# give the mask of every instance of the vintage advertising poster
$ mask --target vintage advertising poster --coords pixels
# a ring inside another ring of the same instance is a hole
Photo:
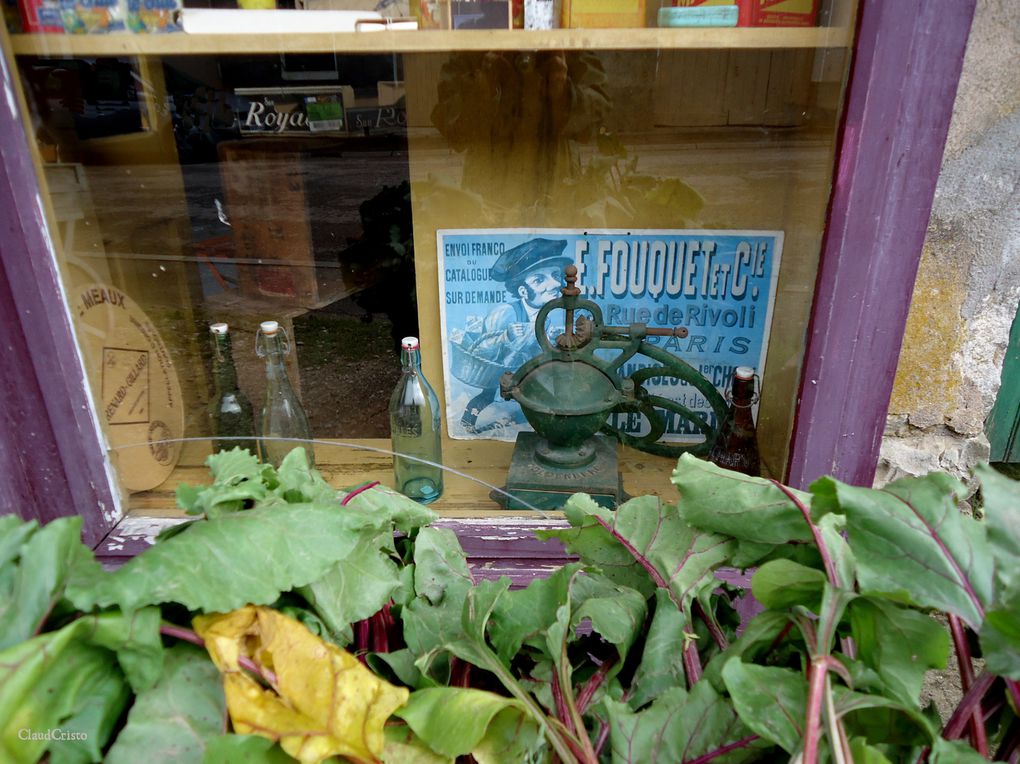
[[[453,438],[513,440],[518,432],[530,429],[517,403],[499,397],[499,378],[540,352],[533,327],[538,311],[547,302],[560,296],[565,265],[576,264],[583,297],[600,305],[606,325],[626,326],[636,322],[658,327],[684,326],[690,333],[685,339],[652,337],[646,340],[684,359],[723,392],[736,366],[751,366],[763,375],[783,244],[782,231],[708,230],[611,230],[507,229],[503,230],[441,230],[437,232],[441,324],[448,432]],[[714,413],[702,395],[681,380],[655,379],[648,381],[648,392],[681,402],[714,425]],[[678,417],[671,417],[664,438],[674,442],[698,442],[703,438],[695,426]],[[612,415],[610,424],[638,437],[647,431],[647,422],[638,415]],[[553,311],[546,328],[551,339],[563,331],[561,311]],[[622,370],[627,375],[653,362],[637,355]]]

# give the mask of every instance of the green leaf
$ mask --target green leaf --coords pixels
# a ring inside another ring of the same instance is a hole
[[[501,660],[507,665],[526,642],[545,651],[544,634],[556,620],[558,609],[570,596],[570,582],[583,567],[579,564],[569,564],[558,569],[546,578],[536,578],[524,589],[512,591],[500,598],[492,615],[490,630],[491,642]]]
[[[101,716],[119,716],[120,710],[110,708],[112,691],[106,684],[107,680],[123,682],[114,654],[107,650],[88,643],[82,635],[89,632],[82,620],[69,624],[59,631],[46,633],[0,652],[0,760],[17,764],[37,761],[50,744],[45,740],[22,740],[23,730],[41,734],[58,727],[67,720],[76,719],[76,724],[87,724],[80,715],[93,704],[104,706]],[[101,719],[96,722],[97,735],[102,728]],[[65,749],[65,754],[71,756],[71,749]],[[97,740],[96,745],[101,746],[105,741]]]
[[[471,752],[478,764],[508,764],[512,762],[525,762],[535,760],[536,752],[540,749],[542,742],[540,731],[536,723],[517,708],[512,708],[500,712],[493,718],[484,737]]]
[[[263,468],[252,454],[246,450],[236,447],[231,450],[214,453],[207,458],[206,463],[213,475],[214,481],[212,485],[195,488],[185,485],[179,486],[176,493],[177,503],[189,514],[204,514],[211,518],[245,509],[246,503],[262,501],[268,494],[268,490],[262,479]]]
[[[22,546],[32,534],[38,530],[39,526],[36,521],[23,521],[16,515],[9,514],[0,516],[0,568],[16,561],[20,554]]]
[[[435,511],[387,487],[380,485],[361,492],[348,502],[347,507],[352,507],[368,513],[383,513],[396,528],[406,533],[434,522],[439,517]]]
[[[308,602],[330,630],[338,634],[344,631],[351,623],[371,617],[383,607],[400,584],[399,569],[387,552],[382,551],[387,543],[392,547],[392,533],[386,532],[376,543],[366,543],[354,550],[325,574],[308,585],[297,590]]]
[[[980,479],[984,513],[989,545],[995,562],[995,577],[998,591],[1003,593],[1020,591],[1020,567],[1017,563],[1020,558],[1020,483],[1002,475],[986,464],[979,464],[973,472]]]
[[[679,460],[671,478],[681,494],[680,511],[686,522],[703,531],[718,533],[757,543],[780,544],[792,541],[811,541],[810,530],[802,514],[786,495],[770,481],[726,470],[685,453]],[[807,506],[811,507],[812,495],[793,489],[788,489]]]
[[[824,543],[834,564],[835,570],[842,589],[853,589],[856,578],[856,560],[845,537],[846,531],[846,519],[844,515],[830,513],[825,515],[816,523],[818,527]]]
[[[601,535],[592,533],[585,539],[584,550],[590,552],[593,545],[618,549],[631,560],[628,566],[621,565],[624,557],[618,554],[613,558],[603,554],[589,556],[581,551],[584,562],[597,566],[602,573],[617,583],[636,590],[646,597],[652,595],[649,583],[669,590],[677,607],[687,608],[703,587],[717,585],[712,571],[727,561],[735,546],[734,542],[721,536],[695,530],[683,520],[676,505],[663,504],[653,495],[630,500],[613,512],[593,504],[590,499],[576,501],[573,496],[567,506],[573,504],[568,516],[577,512],[587,515],[602,529]],[[561,537],[571,547],[569,537]],[[613,565],[608,568],[605,563],[611,560]]]
[[[203,759],[206,742],[225,733],[226,707],[219,673],[204,651],[189,644],[179,644],[167,649],[164,674],[154,687],[138,695],[128,717],[127,723],[107,755],[106,764],[135,764],[141,761],[151,761],[163,764],[192,764]]]
[[[982,611],[991,599],[992,562],[983,524],[961,514],[957,505],[964,492],[962,484],[947,475],[934,473],[922,478],[903,478],[877,490],[849,486],[827,478],[820,479],[811,488],[833,492],[846,518],[851,544],[857,560],[859,582],[863,594],[884,594],[891,598],[923,607],[937,608],[957,614],[976,630],[984,617]]]
[[[616,646],[620,657],[617,669],[626,660],[629,650],[643,630],[647,610],[645,597],[635,590],[628,587],[619,586],[606,577],[596,574],[585,574],[574,578],[571,588],[572,615],[570,625],[574,627],[585,621],[590,621],[593,630],[608,642]]]
[[[377,537],[386,520],[339,508],[295,504],[231,513],[198,524],[137,556],[112,574],[104,575],[89,586],[68,587],[68,596],[80,610],[89,610],[97,606],[118,605],[126,611],[148,605],[175,601],[200,612],[226,612],[248,604],[270,604],[286,591],[309,584],[326,574],[336,563],[353,553],[359,546]],[[315,529],[311,534],[301,529]],[[266,564],[269,559],[278,564]]]
[[[980,643],[987,670],[995,674],[1014,680],[1020,680],[1020,593],[1003,608],[988,611],[980,632]]]
[[[786,611],[770,611],[766,610],[753,618],[738,639],[731,643],[727,649],[712,659],[705,668],[703,679],[708,681],[720,692],[725,691],[725,684],[722,678],[722,670],[730,658],[737,657],[749,664],[753,661],[764,662],[770,657],[761,654],[776,642],[786,628],[789,634],[777,647],[777,651],[782,647],[789,649],[791,643],[799,639],[799,632],[791,627],[791,617]],[[800,649],[804,648],[803,643],[797,643]]]
[[[767,667],[742,663],[739,658],[730,658],[722,668],[722,676],[735,708],[744,724],[760,736],[777,744],[792,755],[801,747],[804,731],[807,695],[807,683],[801,674],[787,669]]]
[[[879,749],[869,745],[865,739],[857,736],[850,741],[850,749],[854,764],[893,764]]]
[[[51,741],[49,746],[50,764],[77,764],[81,762],[100,762],[103,758],[102,752],[131,696],[131,690],[120,673],[114,669],[96,677],[96,681],[83,688],[83,694],[79,701],[79,710],[60,724],[62,739]]]
[[[640,567],[626,548],[614,540],[609,532],[598,522],[598,518],[609,521],[613,514],[598,505],[587,494],[574,494],[567,502],[563,509],[564,514],[572,527],[568,529],[535,531],[535,535],[541,539],[559,539],[569,551],[578,555],[584,564],[599,571],[618,584],[635,589],[647,597],[651,595],[655,588],[646,571]]]
[[[397,725],[392,719],[385,728],[386,742],[382,758],[383,764],[454,764],[453,758],[440,755],[433,751],[405,725]]]
[[[944,668],[949,654],[949,638],[945,628],[927,615],[898,606],[890,602],[873,598],[859,598],[849,605],[852,634],[857,645],[859,659],[878,673],[891,696],[905,705],[917,706],[926,671],[931,668]]]
[[[224,734],[219,736],[206,739],[204,753],[201,760],[202,764],[292,764],[294,760],[270,739],[255,735]]]
[[[987,764],[987,760],[965,743],[959,740],[949,741],[942,738],[936,738],[932,745],[929,764]]]
[[[17,552],[19,558],[11,580],[11,594],[0,601],[0,649],[22,642],[37,632],[52,609],[63,597],[67,587],[101,569],[91,551],[80,541],[81,517],[65,517],[54,521],[28,535],[23,526],[12,533],[13,537],[26,539]],[[9,545],[5,556],[13,557],[13,545]]]
[[[339,494],[321,477],[320,473],[309,465],[305,448],[298,446],[291,450],[284,458],[276,472],[278,483],[273,492],[289,503],[313,503],[323,505],[339,504]]]
[[[512,699],[481,690],[443,687],[419,690],[410,695],[407,705],[395,712],[432,750],[445,756],[454,757],[471,753],[477,748],[485,736],[493,719],[502,711],[511,710],[520,718],[526,713],[520,703]]]
[[[416,665],[416,655],[405,648],[387,653],[370,653],[365,657],[369,666],[376,674],[385,678],[386,673],[391,673],[396,680],[402,684],[414,689],[420,689],[436,686],[435,681],[423,675]]]
[[[679,648],[683,643],[687,625],[685,615],[675,607],[665,590],[660,589],[655,592],[655,611],[648,631],[640,661],[630,685],[631,692],[628,702],[633,709],[638,709],[660,696],[671,687],[684,686],[686,675],[683,662],[683,652]]]
[[[690,760],[748,736],[748,730],[739,720],[731,705],[706,682],[698,682],[689,694],[681,687],[671,688],[644,710],[636,713],[625,703],[606,699],[603,703],[610,720],[610,740],[613,764],[645,764],[649,762],[682,762]],[[712,761],[737,762],[760,757],[761,751],[744,747]]]
[[[916,704],[903,704],[889,697],[862,693],[849,690],[837,684],[833,689],[834,706],[836,715],[843,718],[848,734],[865,736],[871,743],[885,743],[901,746],[924,745],[938,734],[936,728],[922,712],[917,709]]]
[[[473,579],[457,537],[451,530],[425,526],[417,535],[414,550],[414,577],[415,599],[402,610],[404,641],[413,654],[421,657],[462,636],[461,616],[467,595],[473,584]]]
[[[798,605],[802,605],[812,612],[817,612],[823,590],[827,579],[823,572],[786,559],[780,559],[767,562],[757,569],[752,578],[752,595],[768,609],[784,609]]]

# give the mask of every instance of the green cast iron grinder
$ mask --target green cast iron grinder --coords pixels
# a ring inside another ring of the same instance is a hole
[[[642,383],[659,376],[684,380],[704,395],[721,423],[727,404],[712,384],[692,366],[671,353],[645,341],[646,336],[687,337],[687,328],[650,328],[638,322],[625,327],[605,325],[599,305],[580,297],[575,266],[565,268],[567,286],[562,289],[562,296],[544,305],[536,316],[535,333],[542,352],[499,380],[501,397],[517,401],[535,433],[519,433],[511,463],[505,494],[494,494],[494,498],[510,510],[526,508],[557,509],[575,492],[587,492],[601,505],[613,508],[627,498],[623,491],[614,439],[645,452],[677,458],[684,452],[707,456],[718,432],[692,410],[672,400],[648,393]],[[694,423],[706,438],[694,446],[659,442],[668,425],[663,412],[675,414]],[[616,413],[638,413],[648,421],[648,432],[638,438],[608,424],[609,415]],[[552,311],[559,309],[565,312],[564,331],[551,343],[545,326]],[[622,366],[635,355],[643,355],[655,364],[640,369],[629,376],[621,375]],[[596,355],[598,350],[615,351]]]

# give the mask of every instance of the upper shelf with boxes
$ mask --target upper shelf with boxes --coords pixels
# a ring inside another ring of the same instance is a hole
[[[221,54],[248,54],[262,52],[419,52],[534,49],[737,49],[838,48],[850,45],[853,0],[608,0],[400,0],[375,4],[374,0],[297,0],[297,7],[275,7],[277,0],[237,0],[238,8],[190,7],[188,0],[18,0],[19,13],[9,13],[7,23],[15,55],[95,56]],[[281,0],[280,5],[292,5],[296,0]]]

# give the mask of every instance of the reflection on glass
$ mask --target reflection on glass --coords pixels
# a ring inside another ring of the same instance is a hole
[[[533,315],[561,287],[562,262],[577,260],[567,233],[534,233],[522,238],[548,242],[542,252],[466,256],[461,273],[437,249],[437,231],[523,229],[558,231],[733,230],[783,231],[785,239],[758,425],[763,463],[775,475],[783,470],[830,182],[834,141],[847,63],[846,49],[778,47],[763,49],[522,51],[348,55],[251,54],[18,59],[47,186],[63,276],[69,294],[86,285],[109,285],[131,297],[160,334],[181,386],[187,438],[214,434],[206,412],[217,393],[206,333],[210,323],[229,322],[239,392],[255,402],[266,396],[266,377],[254,347],[259,321],[275,318],[293,339],[293,352],[282,361],[318,438],[388,439],[388,396],[400,375],[395,359],[401,336],[422,336],[424,372],[443,397],[455,388],[458,402],[447,411],[446,462],[455,468],[484,470],[497,483],[510,461],[510,443],[458,439],[502,418],[499,376],[536,354]],[[386,467],[339,454],[325,456],[337,484],[352,485]],[[440,506],[475,511],[491,506],[484,494],[459,492],[450,480]],[[667,486],[670,465],[620,453],[648,466],[633,494]],[[175,476],[138,500],[138,506],[172,505]],[[176,466],[199,465],[212,447],[209,442],[182,447]],[[454,305],[452,294],[489,294],[471,305]],[[720,368],[705,373],[726,380]]]

